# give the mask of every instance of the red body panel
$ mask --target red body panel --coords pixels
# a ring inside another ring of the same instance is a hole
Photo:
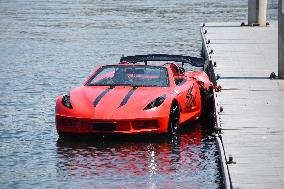
[[[180,123],[191,120],[197,120],[201,113],[201,96],[200,91],[201,83],[206,88],[213,86],[205,73],[201,71],[195,72],[187,72],[179,75],[169,66],[167,66],[169,81],[169,87],[138,87],[129,98],[126,104],[121,106],[122,102],[128,94],[134,88],[130,86],[116,86],[110,89],[109,86],[85,86],[86,82],[81,86],[70,91],[70,101],[73,108],[68,108],[62,104],[63,95],[58,97],[55,110],[56,114],[56,128],[59,133],[123,133],[127,134],[148,133],[164,133],[168,131],[168,125],[171,105],[175,99],[178,103],[180,108]],[[147,110],[143,109],[151,102],[162,95],[166,95],[166,99],[160,106]],[[105,91],[107,91],[99,101],[94,106],[94,101]],[[179,79],[183,81],[181,84],[177,85],[175,80]],[[100,67],[94,71],[87,81],[95,74]],[[124,66],[122,63],[118,65]]]

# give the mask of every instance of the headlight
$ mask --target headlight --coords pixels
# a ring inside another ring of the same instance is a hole
[[[165,94],[157,98],[147,105],[144,109],[145,110],[152,109],[152,108],[160,106],[165,100],[166,99],[166,95]]]
[[[70,100],[70,96],[68,93],[66,96],[65,94],[62,98],[62,101],[61,101],[64,106],[70,109],[72,109],[73,108],[71,103]]]

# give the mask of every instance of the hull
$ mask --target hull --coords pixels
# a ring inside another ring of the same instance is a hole
[[[80,134],[91,133],[113,133],[128,134],[151,133],[167,133],[169,115],[169,111],[171,103],[171,98],[169,94],[167,99],[163,104],[163,106],[158,107],[148,110],[144,110],[145,106],[155,98],[157,94],[160,95],[168,92],[168,89],[158,88],[140,88],[136,90],[122,107],[121,105],[127,95],[132,89],[132,87],[117,87],[106,94],[94,106],[94,102],[109,88],[105,87],[85,87],[83,86],[71,91],[71,95],[73,98],[71,100],[74,107],[70,109],[62,105],[62,96],[59,97],[56,104],[56,126],[58,133],[76,133]],[[143,99],[144,103],[143,103],[138,99]]]
[[[205,73],[201,71],[197,72],[186,72],[181,75],[174,73],[171,67],[167,67],[169,80],[169,86],[165,87],[147,87],[117,86],[89,86],[85,84],[72,90],[68,98],[72,106],[68,107],[63,104],[63,96],[59,96],[57,100],[55,109],[56,127],[58,133],[61,134],[69,133],[74,134],[90,134],[94,133],[103,134],[132,134],[155,133],[167,133],[169,129],[169,124],[172,104],[177,102],[179,114],[178,124],[188,121],[193,121],[198,119],[202,113],[202,99],[201,88],[208,90],[212,85]],[[164,97],[162,103],[149,108],[147,107],[161,97]],[[109,77],[109,75],[102,75],[105,77]],[[150,77],[146,79],[154,79]],[[95,71],[93,75],[97,72]]]

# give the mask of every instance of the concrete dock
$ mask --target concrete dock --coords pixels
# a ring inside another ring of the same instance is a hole
[[[223,162],[223,167],[227,175],[225,179],[229,180],[228,188],[284,188],[284,80],[274,79],[268,79],[272,71],[277,74],[278,64],[278,32],[277,22],[273,22],[267,27],[260,27],[240,26],[241,23],[206,23],[205,26],[201,26],[201,31],[203,43],[204,55],[209,61],[209,70],[211,65],[214,72],[212,77],[219,78],[216,83],[222,87],[221,92],[215,92],[217,127],[221,127],[220,137],[222,140],[225,157],[225,162]],[[230,154],[233,158],[233,162],[228,161]]]

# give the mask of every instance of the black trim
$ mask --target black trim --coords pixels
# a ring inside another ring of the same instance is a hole
[[[132,63],[144,62],[146,66],[147,65],[147,61],[168,61],[181,62],[182,64],[182,66],[186,63],[196,67],[202,67],[204,66],[204,62],[203,58],[200,58],[188,56],[177,55],[159,54],[150,54],[146,55],[139,55],[131,56],[121,57],[120,62],[123,63],[124,61]]]
[[[127,94],[122,101],[119,107],[121,107],[125,105],[128,101],[129,99],[137,88],[138,87],[133,87]]]
[[[99,102],[108,92],[114,88],[112,85],[111,87],[102,92],[98,97],[97,95],[97,97],[93,103],[93,106],[96,107]]]

